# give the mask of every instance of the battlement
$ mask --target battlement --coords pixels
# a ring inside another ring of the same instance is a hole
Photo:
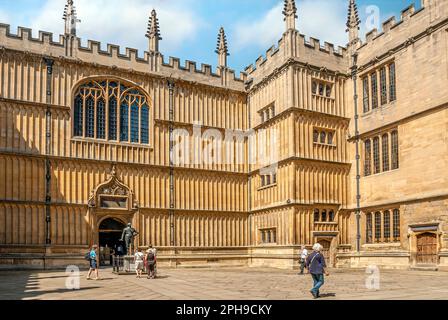
[[[297,31],[290,31],[284,33],[282,37],[277,44],[269,48],[264,56],[258,57],[254,64],[249,65],[245,68],[245,72],[252,78],[254,84],[269,76],[273,72],[291,59],[319,67],[324,67],[328,70],[345,72],[348,67],[344,58],[348,49],[340,46],[336,49],[333,43],[325,42],[322,45],[320,40],[312,37],[308,39]]]
[[[37,55],[43,55],[57,58],[64,57],[76,59],[83,62],[115,67],[138,72],[151,73],[169,77],[177,77],[186,81],[190,81],[215,86],[228,88],[240,91],[244,91],[244,83],[247,79],[246,73],[242,72],[237,77],[235,71],[228,68],[217,68],[216,72],[213,72],[212,66],[202,63],[200,69],[197,68],[197,62],[186,60],[184,65],[181,65],[180,59],[175,57],[168,57],[168,62],[164,62],[164,55],[157,53],[150,53],[146,51],[140,57],[137,49],[126,47],[123,53],[121,47],[113,44],[107,44],[105,49],[100,42],[88,39],[87,44],[83,46],[80,38],[74,38],[72,46],[73,52],[72,56],[67,56],[66,51],[68,39],[61,34],[56,42],[54,38],[53,34],[49,32],[39,31],[37,38],[33,38],[31,29],[22,27],[18,27],[16,34],[11,33],[10,25],[4,24],[0,24],[0,46],[8,49],[33,53]]]
[[[413,38],[424,33],[429,34],[431,26],[435,26],[440,22],[447,18],[448,14],[448,2],[444,0],[421,0],[421,7],[417,9],[414,3],[401,11],[400,18],[398,22],[394,15],[382,23],[382,30],[380,31],[375,28],[367,33],[366,32],[365,41],[358,50],[362,53],[360,64],[363,64],[377,57],[407,41],[412,41]]]

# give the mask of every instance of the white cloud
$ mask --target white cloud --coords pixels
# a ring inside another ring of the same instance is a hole
[[[300,33],[304,34],[307,38],[311,37],[320,39],[322,44],[325,41],[339,45],[345,45],[347,41],[346,29],[345,25],[347,16],[347,0],[302,0],[297,2],[298,28]],[[285,30],[285,24],[282,13],[283,5],[283,1],[281,1],[275,6],[268,13],[256,20],[251,21],[247,19],[236,24],[233,34],[235,49],[240,51],[248,47],[254,46],[267,49],[278,41]]]
[[[153,8],[157,9],[163,40],[161,44],[161,50],[171,51],[178,48],[196,37],[203,23],[200,17],[196,16],[194,12],[189,5],[190,0],[172,0],[168,1],[162,0],[75,0],[78,16],[81,22],[78,26],[78,36],[82,38],[83,44],[89,39],[100,41],[105,49],[107,43],[117,44],[126,47],[132,47],[147,51],[147,39],[145,35],[150,12]],[[61,0],[48,0],[38,14],[30,20],[34,35],[39,30],[51,31],[57,35],[64,32],[64,23],[62,17],[65,1]]]

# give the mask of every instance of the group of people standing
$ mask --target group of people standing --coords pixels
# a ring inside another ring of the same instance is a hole
[[[150,245],[145,255],[139,247],[134,256],[135,269],[137,278],[141,278],[143,271],[146,265],[147,275],[147,279],[154,279],[156,275],[156,266],[157,262],[156,257],[156,249],[151,246]]]
[[[309,274],[311,274],[313,281],[313,288],[309,291],[315,299],[320,298],[320,289],[325,282],[325,276],[329,276],[327,269],[325,258],[321,252],[323,250],[323,246],[317,243],[313,246],[313,252],[308,255],[308,251],[305,246],[302,246],[300,253],[300,275],[303,275],[305,268],[307,269]]]
[[[156,260],[157,251],[151,244],[148,249],[144,254],[139,247],[136,251],[134,255],[134,262],[137,278],[141,278],[145,266],[148,273],[147,279],[154,279],[156,276],[156,270],[157,258]],[[94,274],[95,276],[94,280],[100,280],[99,275],[99,260],[98,247],[97,245],[93,245],[88,253],[86,254],[85,259],[89,261],[89,270],[87,276],[87,280],[92,280],[91,275]]]

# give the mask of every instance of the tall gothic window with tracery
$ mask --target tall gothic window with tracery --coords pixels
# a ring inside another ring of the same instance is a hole
[[[75,94],[74,100],[73,127],[73,133],[75,137],[91,138],[110,141],[143,144],[149,144],[149,128],[150,122],[149,115],[149,102],[145,94],[137,87],[122,82],[118,80],[104,80],[92,80],[79,86]]]

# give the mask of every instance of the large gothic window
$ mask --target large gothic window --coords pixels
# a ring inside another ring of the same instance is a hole
[[[118,80],[92,80],[81,85],[77,90],[74,98],[73,133],[75,137],[91,138],[104,140],[125,142],[130,143],[149,144],[149,127],[150,123],[149,102],[145,94],[135,86],[129,85]]]

